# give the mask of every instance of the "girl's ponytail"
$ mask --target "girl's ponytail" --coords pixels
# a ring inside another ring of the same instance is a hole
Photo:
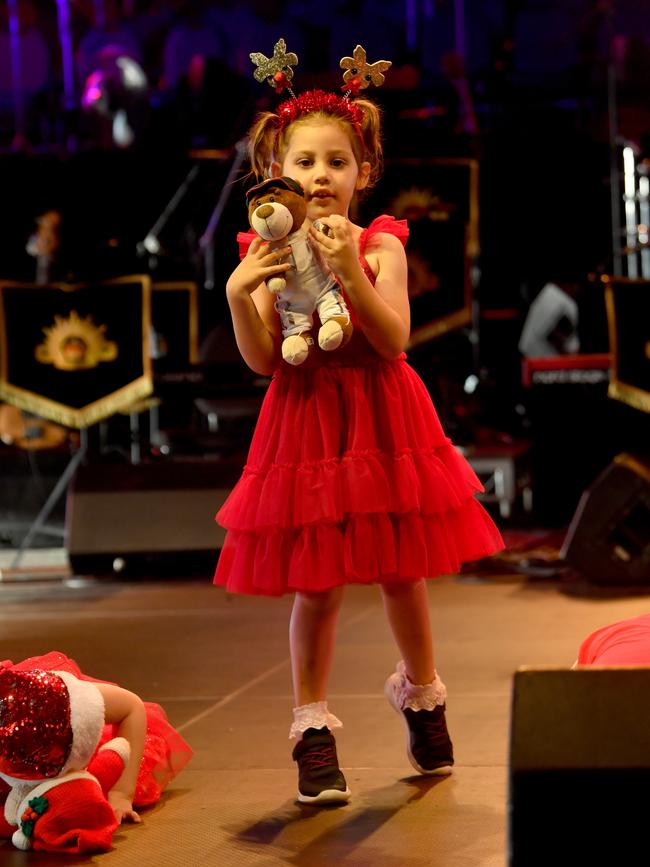
[[[258,181],[268,177],[271,165],[275,159],[275,144],[280,125],[280,120],[277,114],[270,112],[263,112],[258,115],[249,131],[248,138],[248,153],[252,172]]]
[[[363,110],[363,119],[360,125],[361,133],[366,153],[364,159],[369,162],[371,167],[367,189],[373,186],[381,175],[383,168],[383,147],[381,135],[382,120],[380,108],[373,102],[363,99],[357,99],[353,102]]]

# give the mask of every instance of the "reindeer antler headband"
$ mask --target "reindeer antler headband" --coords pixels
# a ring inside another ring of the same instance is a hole
[[[344,70],[343,79],[343,96],[321,90],[306,91],[297,97],[290,85],[293,79],[293,68],[298,62],[297,54],[291,52],[287,53],[285,40],[281,38],[275,45],[272,57],[269,58],[258,52],[251,53],[250,57],[256,68],[253,76],[259,82],[267,81],[272,88],[279,94],[286,89],[292,97],[280,103],[277,110],[281,130],[301,116],[320,111],[333,116],[348,120],[359,134],[364,115],[363,109],[350,99],[371,85],[380,86],[385,80],[384,72],[392,65],[391,61],[381,60],[371,64],[367,62],[365,49],[357,44],[352,57],[341,58],[340,67]]]

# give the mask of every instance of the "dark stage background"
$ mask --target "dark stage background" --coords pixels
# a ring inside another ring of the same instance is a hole
[[[523,386],[518,341],[532,302],[549,281],[568,287],[580,313],[573,327],[581,355],[609,352],[602,274],[626,267],[622,218],[622,150],[632,146],[641,178],[648,152],[650,27],[643,4],[633,2],[432,0],[407,4],[282,2],[103,2],[69,4],[20,0],[16,19],[4,4],[0,16],[0,279],[34,281],[37,262],[25,248],[40,215],[52,208],[61,214],[60,245],[48,263],[50,280],[102,280],[128,274],[146,273],[155,281],[196,283],[198,365],[178,359],[172,374],[160,355],[154,394],[162,400],[155,426],[142,432],[142,460],[216,459],[244,448],[260,390],[238,360],[230,333],[223,287],[237,260],[235,233],[245,227],[243,168],[231,175],[239,143],[256,111],[275,102],[269,87],[253,82],[249,51],[271,52],[279,36],[300,56],[293,83],[297,92],[313,85],[339,88],[338,60],[362,42],[370,60],[393,59],[384,87],[371,93],[385,111],[387,184],[362,204],[356,218],[363,223],[404,194],[430,231],[433,248],[454,251],[422,266],[438,292],[469,290],[463,315],[413,347],[410,357],[429,387],[451,436],[467,447],[514,449],[523,442],[534,495],[532,519],[559,526],[571,516],[581,492],[619,451],[647,449],[648,414],[607,398],[607,382]],[[428,167],[433,159],[475,167],[476,190],[438,188]],[[110,421],[102,460],[132,460],[133,429],[118,417]],[[475,237],[447,244],[437,218],[466,210],[473,213]],[[223,206],[206,256],[199,243],[220,198]],[[0,447],[0,460],[5,467],[29,466],[14,447]],[[392,165],[416,161],[404,189]],[[156,224],[156,248],[144,242]],[[10,24],[17,25],[21,41],[10,39]],[[70,13],[70,30],[61,26],[64,9]]]

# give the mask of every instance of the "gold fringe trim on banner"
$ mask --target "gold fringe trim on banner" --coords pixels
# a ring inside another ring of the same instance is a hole
[[[153,393],[153,383],[150,376],[144,375],[120,389],[80,409],[76,409],[6,383],[0,382],[0,399],[21,409],[57,423],[73,428],[86,428],[115,414],[129,409],[135,402],[147,397]]]
[[[467,307],[447,316],[435,320],[431,323],[416,329],[412,333],[406,347],[407,351],[412,348],[448,332],[463,327],[471,322],[471,308]]]
[[[616,399],[644,412],[650,413],[650,393],[644,391],[636,387],[629,385],[617,380],[615,380],[610,383],[608,390],[608,396]]]
[[[627,453],[621,453],[614,458],[614,463],[624,466],[643,478],[650,483],[650,467],[644,463]]]
[[[128,283],[140,283],[142,288],[142,313],[141,346],[143,365],[143,374],[125,385],[79,409],[69,406],[7,382],[6,324],[2,292],[3,288],[27,288],[35,285],[11,281],[0,281],[0,337],[4,335],[6,340],[0,340],[0,399],[21,409],[62,425],[73,428],[86,428],[115,414],[129,409],[135,402],[151,396],[153,389],[152,363],[149,354],[148,345],[151,320],[151,278],[147,275],[129,275],[102,281],[98,284],[104,287]],[[51,288],[67,292],[72,292],[88,287],[89,283],[51,283]]]

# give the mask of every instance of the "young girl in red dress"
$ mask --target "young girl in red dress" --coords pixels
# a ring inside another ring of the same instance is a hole
[[[255,177],[288,176],[303,186],[308,210],[304,228],[340,285],[352,318],[353,336],[345,346],[328,353],[314,346],[306,362],[294,367],[281,359],[280,320],[265,280],[285,273],[292,265],[279,261],[290,249],[273,250],[249,233],[238,238],[250,246],[225,287],[237,343],[245,362],[257,373],[273,376],[256,428],[243,475],[216,518],[228,531],[213,580],[231,592],[268,595],[295,594],[290,624],[290,646],[295,704],[290,736],[298,740],[292,755],[299,765],[299,801],[310,803],[347,801],[351,795],[339,766],[332,730],[342,724],[328,709],[327,694],[337,619],[346,584],[379,584],[389,624],[403,659],[386,682],[386,697],[406,724],[408,757],[419,773],[449,774],[454,757],[445,722],[446,689],[435,669],[425,578],[457,572],[461,563],[489,555],[503,547],[499,533],[474,495],[482,488],[471,468],[445,436],[425,386],[405,359],[410,324],[405,245],[408,234],[407,222],[383,215],[364,229],[348,219],[353,198],[376,182],[382,163],[379,108],[369,100],[315,91],[285,100],[276,111],[260,114],[250,132],[250,159]],[[357,64],[351,90],[356,93],[373,75],[375,64]],[[317,220],[328,234],[313,226]]]
[[[99,704],[104,722],[95,753],[107,742],[115,737],[124,737],[130,744],[130,757],[122,774],[110,791],[108,798],[118,823],[125,821],[141,822],[137,810],[155,804],[168,784],[191,759],[193,752],[183,738],[170,724],[162,707],[154,702],[144,702],[134,693],[112,683],[98,680],[82,673],[76,662],[59,651],[53,651],[44,655],[32,657],[15,664],[8,660],[0,661],[0,673],[41,671],[57,673],[62,672],[84,682],[94,684],[99,694],[96,700]],[[0,803],[9,789],[4,780],[0,779]],[[1,743],[0,755],[4,756],[5,743]]]

